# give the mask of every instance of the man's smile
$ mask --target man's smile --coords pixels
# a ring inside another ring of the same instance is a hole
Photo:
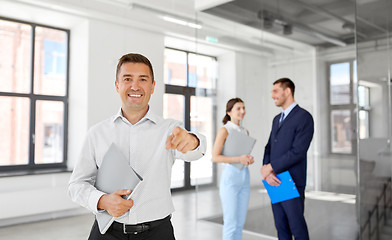
[[[129,97],[134,97],[139,98],[143,95],[139,94],[128,94]]]

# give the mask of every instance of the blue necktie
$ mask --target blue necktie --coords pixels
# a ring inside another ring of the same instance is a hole
[[[281,126],[284,120],[284,112],[282,112],[281,117],[279,121],[279,128]]]

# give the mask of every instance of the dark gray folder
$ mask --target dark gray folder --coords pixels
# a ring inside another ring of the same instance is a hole
[[[232,130],[228,135],[225,142],[224,146],[222,150],[222,155],[230,157],[234,157],[239,156],[246,154],[250,154],[252,152],[256,139],[253,138],[244,133],[238,132],[240,131]],[[239,169],[243,169],[245,165],[241,164],[243,163],[235,162],[237,163],[229,163],[231,164]]]
[[[115,192],[117,190],[128,189],[132,190],[131,194],[126,197],[129,200],[135,191],[139,184],[143,179],[129,164],[129,162],[126,157],[122,153],[121,151],[113,142],[104,156],[102,163],[98,171],[95,187],[99,190],[108,194]],[[96,217],[100,231],[103,235],[111,225],[116,218],[112,216],[106,211],[97,214]]]

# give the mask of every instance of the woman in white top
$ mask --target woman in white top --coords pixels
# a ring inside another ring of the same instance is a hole
[[[255,159],[250,155],[245,155],[230,157],[222,155],[222,151],[227,137],[233,131],[238,131],[249,135],[248,131],[240,125],[241,120],[243,120],[246,112],[244,102],[239,98],[233,98],[228,101],[226,107],[226,114],[222,122],[225,124],[218,132],[214,144],[212,156],[214,162],[222,163],[226,163],[223,170],[220,182],[220,195],[223,214],[223,240],[238,240],[242,239],[242,230],[245,223],[249,199],[250,186],[248,165],[253,163]],[[245,167],[240,169],[229,163],[241,163],[245,165]]]

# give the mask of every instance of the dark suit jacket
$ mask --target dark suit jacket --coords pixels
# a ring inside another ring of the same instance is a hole
[[[263,162],[264,165],[270,163],[275,173],[277,174],[288,170],[297,186],[304,189],[306,185],[307,165],[307,152],[313,137],[314,129],[314,124],[313,119],[310,113],[297,105],[296,105],[282,123],[279,128],[279,121],[281,114],[279,114],[274,118],[270,135],[267,145],[265,146],[265,150]]]

